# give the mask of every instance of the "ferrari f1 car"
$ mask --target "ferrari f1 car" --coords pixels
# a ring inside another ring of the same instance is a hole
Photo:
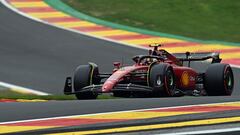
[[[75,71],[73,79],[71,77],[67,77],[65,84],[64,91],[65,94],[75,94],[78,99],[96,99],[99,94],[104,93],[113,93],[113,96],[121,97],[142,96],[165,97],[188,95],[207,95],[212,96],[231,95],[234,85],[234,78],[232,70],[229,64],[222,64],[218,53],[207,52],[205,53],[192,53],[188,52],[171,54],[163,49],[158,48],[162,45],[157,44],[149,46],[154,48],[149,51],[147,55],[138,55],[133,57],[134,64],[131,66],[122,66],[120,62],[114,62],[114,68],[111,73],[100,73],[97,65],[93,63],[89,63],[88,65],[80,65]],[[192,61],[203,61],[205,60],[210,60],[211,62],[206,71],[202,72],[199,72],[189,66]],[[183,66],[183,63],[188,63],[188,66]]]

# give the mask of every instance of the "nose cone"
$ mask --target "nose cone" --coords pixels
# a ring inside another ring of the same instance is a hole
[[[105,83],[102,87],[102,92],[106,93],[111,91],[113,87],[113,84],[111,83]]]

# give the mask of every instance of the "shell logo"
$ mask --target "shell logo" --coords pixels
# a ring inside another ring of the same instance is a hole
[[[189,76],[188,71],[187,73],[186,71],[182,73],[181,80],[183,86],[188,86],[189,84]]]

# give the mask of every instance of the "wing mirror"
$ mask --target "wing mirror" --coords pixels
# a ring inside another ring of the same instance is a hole
[[[119,69],[121,67],[121,63],[119,62],[115,62],[113,63],[114,67],[114,68]]]

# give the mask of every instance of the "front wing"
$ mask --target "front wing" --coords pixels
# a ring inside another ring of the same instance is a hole
[[[83,89],[73,91],[72,83],[72,79],[71,77],[67,77],[66,80],[64,90],[64,94],[68,95],[72,94],[81,93],[85,93],[92,92],[96,94],[105,93],[101,90],[102,88],[102,84],[98,85],[93,85],[95,84],[88,86],[81,88]],[[148,86],[138,85],[130,83],[128,84],[117,84],[110,92],[122,91],[129,92],[142,92],[151,93],[153,92],[153,88]]]

